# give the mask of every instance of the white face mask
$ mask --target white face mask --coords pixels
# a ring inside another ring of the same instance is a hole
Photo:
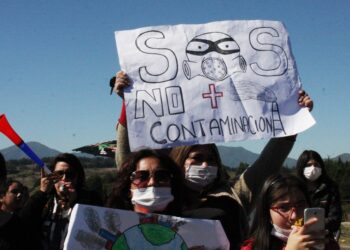
[[[306,179],[311,180],[309,181],[314,181],[318,179],[321,175],[322,173],[322,169],[319,167],[317,167],[313,165],[307,167],[305,167],[303,173]]]
[[[185,178],[189,187],[197,191],[201,191],[202,190],[206,187],[214,182],[217,177],[218,167],[213,166],[209,166],[205,167],[197,165],[191,165],[186,169]]]
[[[171,192],[171,188],[169,187],[155,187],[151,186],[151,187],[136,189],[131,189],[132,195],[132,204],[137,204],[145,208],[150,212],[159,212],[164,210],[168,205],[168,204],[174,200],[174,198]]]
[[[292,230],[293,229],[285,229],[281,228],[278,226],[274,224],[272,224],[273,226],[271,233],[271,234],[284,241],[287,242],[289,236]]]

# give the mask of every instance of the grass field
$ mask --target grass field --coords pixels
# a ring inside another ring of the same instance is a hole
[[[339,242],[341,249],[350,249],[350,222],[343,222],[341,226],[341,233],[340,237]]]

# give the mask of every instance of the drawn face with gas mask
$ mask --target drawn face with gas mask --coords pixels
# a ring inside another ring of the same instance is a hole
[[[235,40],[229,35],[219,32],[212,32],[210,33],[205,33],[195,37],[189,42],[186,48],[186,53],[188,60],[183,61],[183,70],[187,79],[191,79],[199,75],[203,76],[211,80],[220,81],[226,78],[236,72],[246,72],[246,61],[240,54],[240,48]]]

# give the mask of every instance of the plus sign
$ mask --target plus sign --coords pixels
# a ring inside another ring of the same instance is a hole
[[[216,109],[218,108],[217,101],[216,97],[223,97],[223,92],[216,92],[215,85],[216,84],[209,84],[209,93],[203,93],[202,96],[204,98],[210,98],[211,100],[211,105],[212,109]]]

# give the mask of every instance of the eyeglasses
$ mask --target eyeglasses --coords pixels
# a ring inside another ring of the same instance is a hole
[[[64,175],[66,179],[73,179],[76,175],[76,173],[74,171],[70,170],[65,171],[61,170],[57,170],[59,171],[55,171],[51,174],[55,177],[59,178],[63,178]]]
[[[137,170],[139,171],[135,171],[131,174],[130,179],[134,185],[138,186],[147,184],[150,178],[153,177],[154,181],[159,185],[164,185],[169,183],[173,176],[172,175],[168,170],[156,170],[155,172],[151,172],[147,170]]]
[[[289,204],[282,204],[278,206],[274,206],[269,208],[276,212],[282,214],[286,214],[291,215],[289,214],[293,211],[298,213],[302,213],[306,206],[306,203],[304,202],[299,202],[301,203]]]

